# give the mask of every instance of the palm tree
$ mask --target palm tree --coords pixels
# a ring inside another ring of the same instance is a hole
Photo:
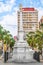
[[[36,42],[38,46],[38,49],[41,50],[42,50],[43,40],[43,32],[39,31],[36,31],[35,36],[36,34]]]
[[[12,36],[9,32],[10,31],[6,31],[5,29],[4,33],[3,40],[7,42],[6,43],[10,46],[12,47],[9,48],[12,48],[14,44],[15,42],[15,41]],[[12,46],[11,46],[11,45],[12,45]]]
[[[29,32],[27,35],[27,40],[28,44],[32,47],[32,50],[35,46],[36,48],[36,45],[35,34],[34,32]]]
[[[0,24],[0,40],[4,43],[5,41],[7,45],[8,44],[10,47],[12,44],[12,48],[13,46],[15,42],[15,41],[9,31],[8,31],[4,29],[3,28]],[[12,42],[11,43],[11,41],[12,41]]]
[[[43,32],[42,32],[38,30],[34,33],[32,32],[31,34],[31,32],[27,34],[27,40],[28,44],[32,47],[38,47],[39,50],[42,50],[43,42]]]

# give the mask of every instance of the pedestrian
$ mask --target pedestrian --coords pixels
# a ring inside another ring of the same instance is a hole
[[[4,62],[8,61],[7,60],[7,45],[5,40],[3,47],[4,55]]]
[[[7,49],[7,60],[8,60],[10,53],[10,48],[8,44]]]
[[[37,55],[37,61],[40,62],[40,52],[38,50]]]
[[[36,61],[37,59],[37,51],[35,51],[34,55],[33,53],[33,57]]]

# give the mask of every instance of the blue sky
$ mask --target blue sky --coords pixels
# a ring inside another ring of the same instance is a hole
[[[6,29],[10,31],[12,35],[18,35],[17,34],[17,11],[19,7],[20,2],[23,6],[24,7],[33,7],[37,9],[38,11],[38,20],[40,20],[40,19],[43,14],[43,0],[0,0],[0,24]],[[13,34],[12,33],[13,30]],[[16,31],[16,32],[15,33],[15,31]]]

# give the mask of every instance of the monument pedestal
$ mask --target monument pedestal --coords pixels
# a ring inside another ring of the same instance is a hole
[[[34,50],[32,50],[30,46],[24,41],[25,42],[19,42],[15,43],[13,53],[13,58],[12,56],[13,61],[18,62],[32,62],[34,60],[33,57]]]

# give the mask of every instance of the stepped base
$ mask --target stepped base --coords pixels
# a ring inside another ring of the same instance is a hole
[[[12,60],[16,62],[31,62],[35,59],[33,59],[34,49],[33,51],[29,45],[28,45],[26,41],[20,42],[19,41],[15,43],[17,44],[14,45],[13,53]]]
[[[14,62],[24,63],[27,62],[25,63],[30,62],[38,62],[36,60],[32,59],[27,59],[29,60],[23,59],[24,60],[19,60],[15,59],[17,60],[11,60]]]

